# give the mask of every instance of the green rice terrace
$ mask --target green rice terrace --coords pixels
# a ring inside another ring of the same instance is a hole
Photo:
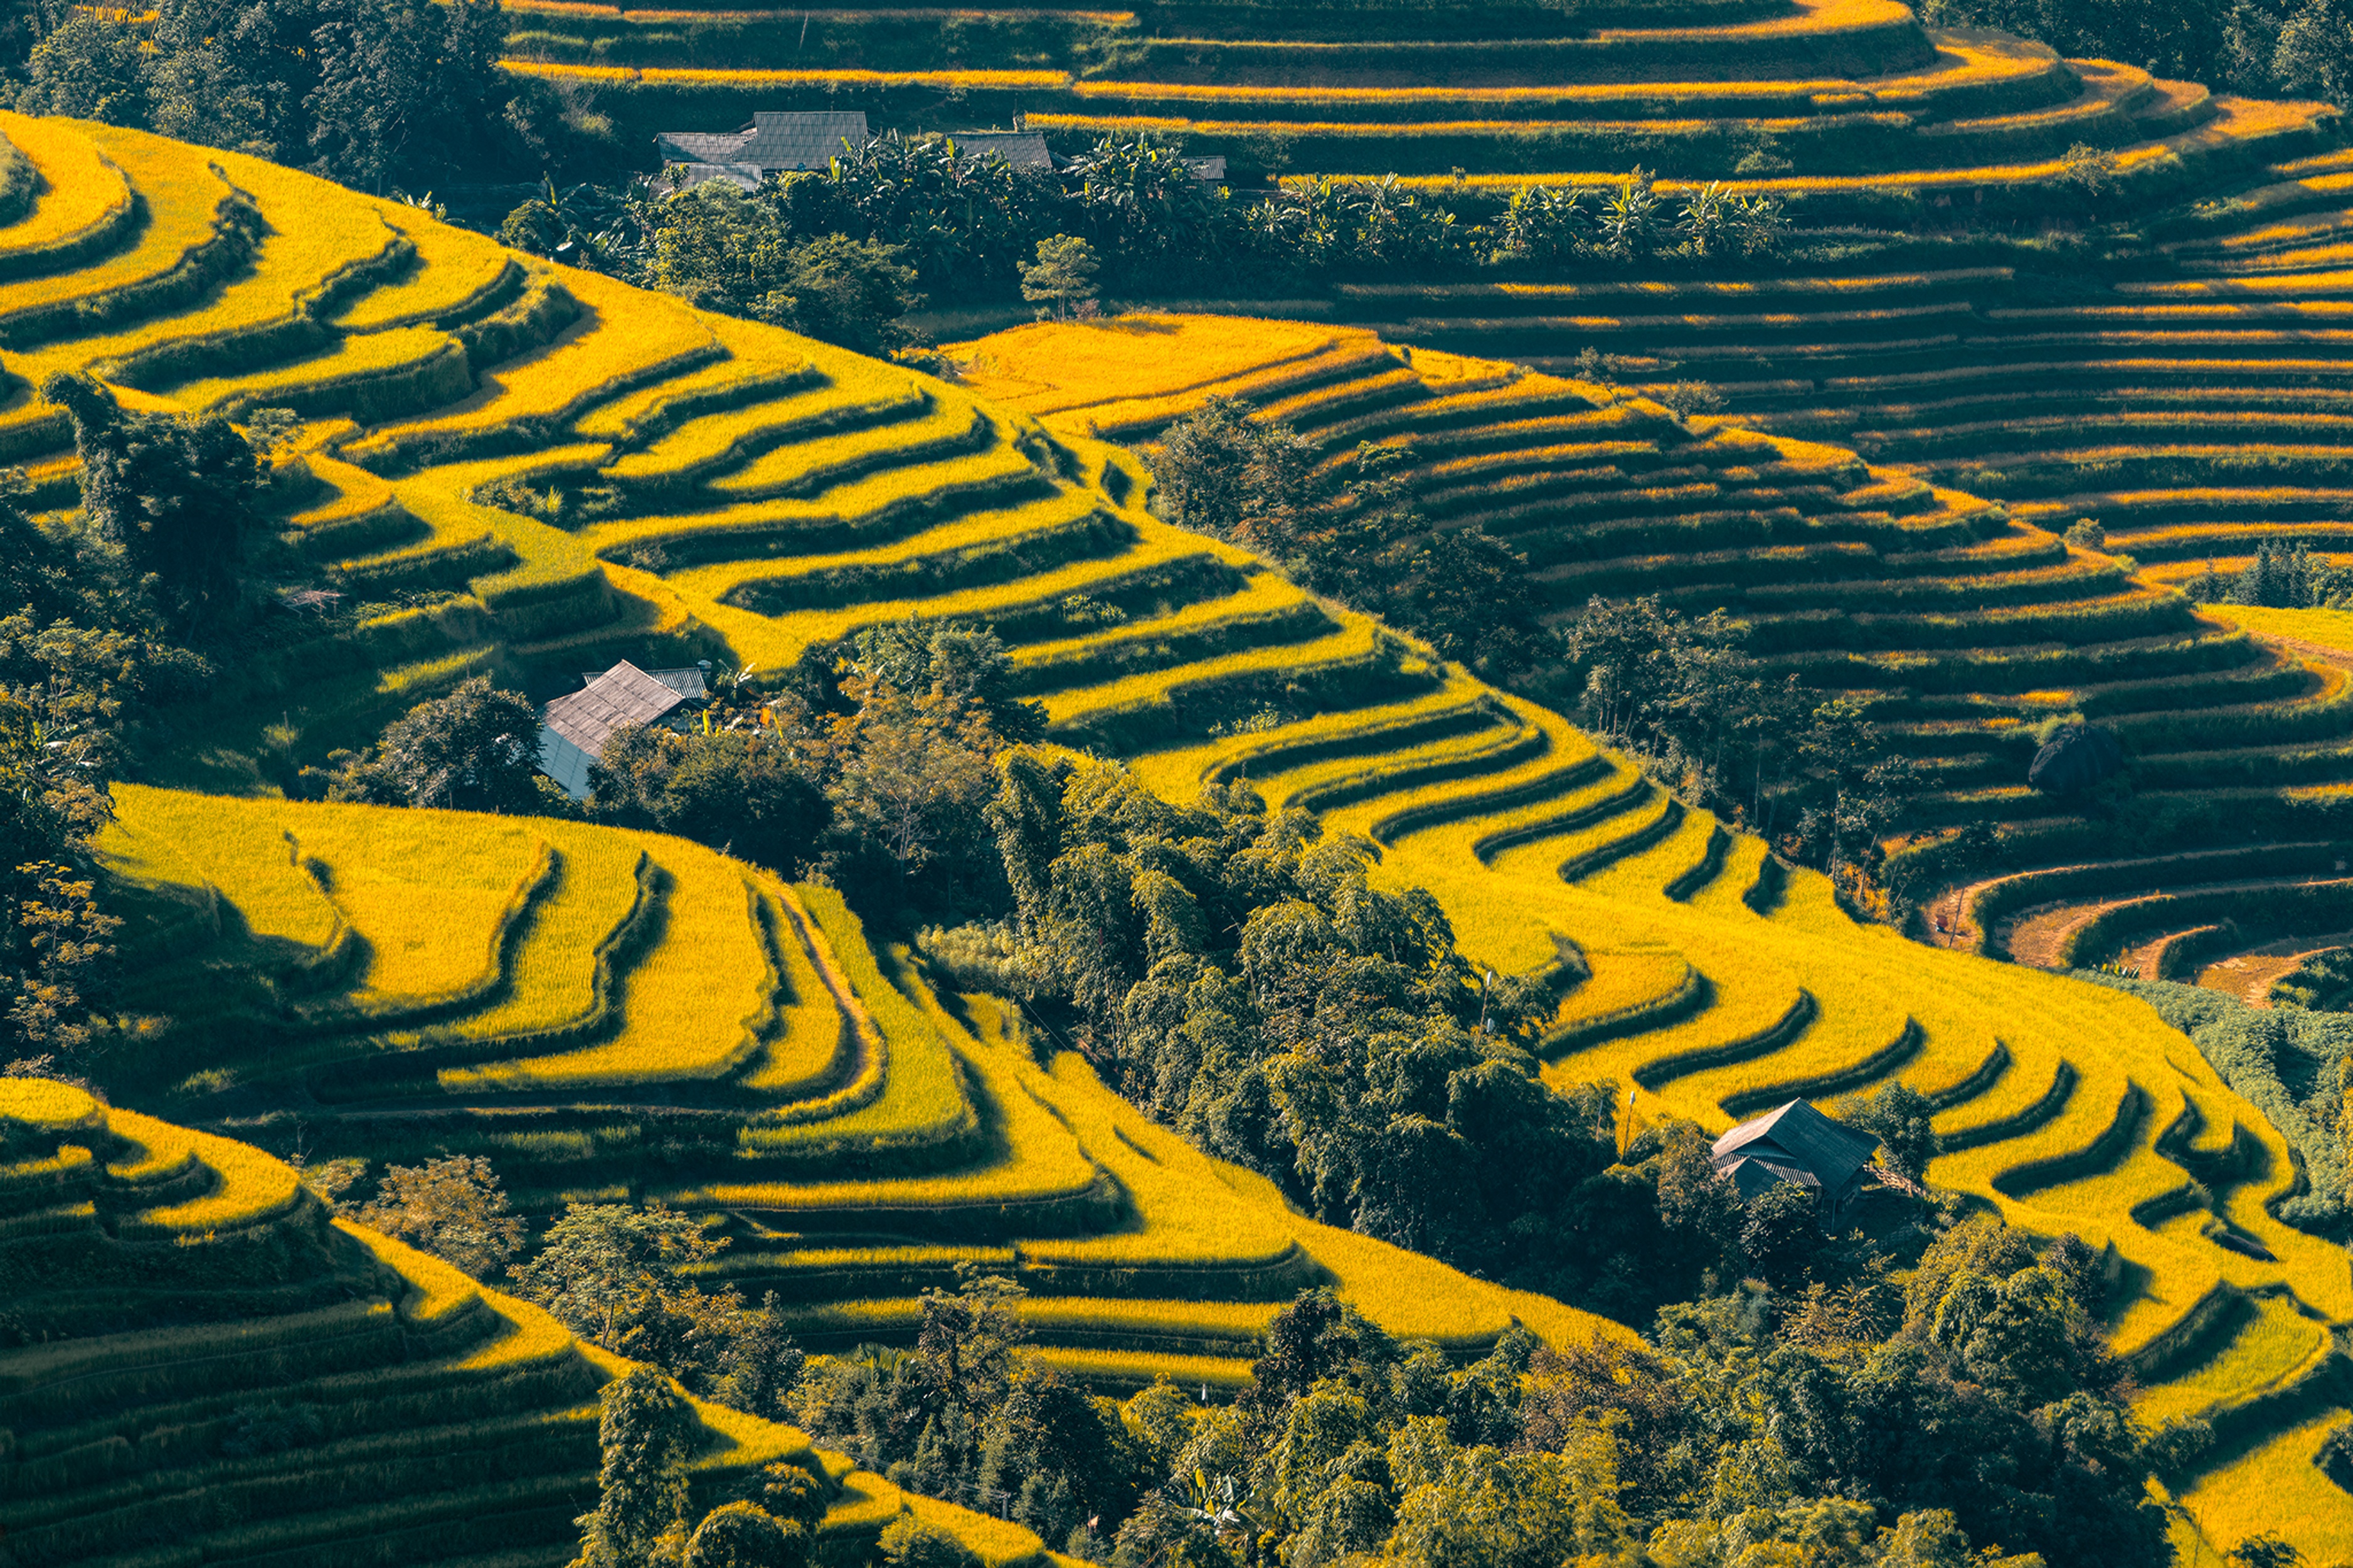
[[[2213,1440],[2169,1468],[2160,1496],[2185,1561],[2271,1533],[2320,1561],[2353,1555],[2353,1504],[2334,1439],[2353,1424],[2353,1281],[2340,1244],[2281,1216],[2332,1181],[2342,1197],[2334,1122],[2268,1115],[2136,996],[1856,923],[1828,882],[1652,783],[1630,760],[1230,545],[1174,527],[1151,510],[1144,440],[1212,388],[1250,395],[1339,460],[1361,439],[1412,447],[1409,483],[1433,520],[1475,521],[1527,552],[1556,610],[1591,595],[1656,591],[1696,609],[1725,603],[1756,622],[1760,652],[1828,689],[1870,693],[1876,718],[1922,754],[1944,759],[1930,825],[2015,824],[2052,864],[2101,860],[2091,828],[2050,814],[2019,784],[2031,721],[2076,708],[2114,726],[2138,754],[2142,788],[2204,792],[2266,834],[2215,885],[2295,879],[2319,908],[2344,890],[2306,874],[2306,797],[2344,784],[2353,665],[2202,619],[2179,591],[2042,524],[2073,517],[2083,485],[2054,479],[2044,500],[1946,468],[1892,429],[1862,456],[1816,438],[1824,398],[1712,364],[1735,414],[1683,420],[1630,389],[1545,374],[1544,342],[1617,349],[1598,327],[1429,324],[1414,335],[1514,344],[1537,370],[1418,353],[1409,363],[1369,331],[1248,327],[1200,356],[1120,324],[1069,329],[1131,360],[1118,392],[1058,397],[1050,376],[1001,397],[534,259],[389,200],[256,160],[90,122],[0,115],[37,196],[0,235],[0,457],[59,515],[91,478],[70,410],[38,389],[87,374],[126,411],[292,419],[269,460],[288,587],[343,595],[368,611],[349,632],[246,649],[132,784],[91,844],[121,894],[126,1011],[173,1015],[110,1088],[127,1108],[38,1079],[0,1081],[0,1308],[33,1343],[0,1352],[0,1563],[365,1563],[519,1568],[573,1561],[575,1513],[596,1503],[598,1387],[625,1368],[536,1310],[348,1221],[332,1220],[290,1167],[231,1134],[307,1158],[487,1156],[534,1228],[569,1204],[662,1199],[728,1244],[694,1276],[776,1294],[783,1324],[812,1351],[913,1342],[930,1289],[953,1289],[962,1264],[1004,1274],[1043,1363],[1111,1392],[1250,1384],[1279,1314],[1304,1288],[1459,1363],[1504,1353],[1516,1325],[1556,1352],[1633,1347],[1634,1330],[1303,1216],[1272,1181],[1196,1151],[998,996],[961,989],[833,889],[685,840],[550,816],[431,812],[285,799],[293,733],[306,753],[373,741],[386,721],[478,673],[548,688],[626,658],[789,669],[807,650],[910,617],[987,624],[1045,746],[1118,760],[1166,801],[1245,781],[1328,838],[1361,836],[1374,889],[1432,893],[1465,958],[1506,976],[1541,976],[1543,1082],[1565,1098],[1607,1083],[1620,1147],[1676,1118],[1711,1135],[1804,1097],[1846,1103],[1898,1082],[1924,1097],[1939,1151],[1921,1173],[1967,1210],[2087,1245],[2135,1415],[2151,1428],[2203,1420]],[[2253,168],[2317,149],[2311,107],[2210,103],[2198,92],[1994,40],[1933,39],[1899,5],[1691,8],[1666,16],[1587,13],[1533,49],[1517,12],[1442,16],[1449,32],[1373,44],[1319,39],[1298,15],[1022,13],[1019,26],[1059,50],[1071,38],[1118,65],[1042,86],[1022,105],[1076,133],[1127,118],[1245,127],[1216,135],[1356,146],[1367,169],[1464,162],[1482,104],[1566,127],[1525,154],[1561,169],[1615,166],[1639,143],[1671,172],[1711,173],[1735,151],[1676,125],[1741,102],[1826,180],[2057,190],[2064,146],[2101,142],[2129,166]],[[1029,1531],[897,1488],[801,1434],[702,1403],[689,1478],[700,1502],[779,1462],[810,1476],[828,1504],[814,1539],[846,1563],[904,1509],[992,1566],[1043,1560]],[[2224,239],[2322,212],[2318,164],[2208,227],[2180,229],[2201,289],[2134,310],[2283,311],[2263,281],[2295,247]],[[522,5],[666,116],[786,82],[662,84],[659,27],[600,7]],[[216,1443],[258,1396],[329,1411],[333,1441],[287,1458]],[[2111,329],[2021,318],[2012,374]],[[903,24],[811,14],[824,58]],[[2237,500],[2147,513],[2148,531],[2220,529]],[[215,1492],[246,1500],[173,1532],[172,1499]],[[2122,501],[2100,510],[2119,546],[2154,563]],[[1788,81],[1688,85],[1709,61]],[[2213,909],[2152,916],[2166,932],[2212,922]]]

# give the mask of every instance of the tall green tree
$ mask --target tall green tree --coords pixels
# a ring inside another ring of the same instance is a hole
[[[600,1459],[598,1507],[575,1521],[583,1531],[581,1549],[571,1568],[642,1568],[655,1560],[658,1544],[686,1527],[689,1493],[686,1469],[695,1422],[691,1408],[659,1372],[638,1366],[605,1385],[599,1426]]]
[[[42,384],[41,397],[63,409],[73,422],[83,506],[97,536],[122,553],[133,575],[152,578],[159,609],[183,632],[224,621],[236,607],[236,569],[259,521],[257,500],[262,473],[260,458],[227,418],[129,413],[95,382],[79,374],[59,374]]]
[[[351,1214],[357,1222],[414,1244],[478,1278],[489,1278],[522,1247],[524,1224],[513,1213],[491,1163],[483,1156],[453,1155],[429,1159],[417,1167],[388,1166],[372,1199]]]
[[[536,812],[547,799],[538,773],[539,714],[522,694],[496,689],[488,676],[476,676],[446,695],[419,704],[386,727],[375,746],[362,753],[339,752],[330,757],[326,790],[328,799],[419,807],[512,813]]]

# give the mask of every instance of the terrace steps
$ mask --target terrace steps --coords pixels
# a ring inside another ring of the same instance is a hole
[[[1796,163],[1789,175],[1744,183],[1808,192],[1827,202],[1943,180],[1968,193],[2044,195],[2070,146],[2118,147],[2157,178],[2179,161],[2239,155],[2240,143],[2300,127],[2111,61],[2061,61],[2048,50],[1993,33],[1930,33],[1885,0],[1803,0],[1780,13],[1714,6],[1628,16],[1625,28],[1521,10],[1332,17],[1261,8],[1165,8],[1134,14],[983,14],[980,31],[934,37],[940,14],[917,12],[897,29],[846,13],[798,29],[787,58],[748,14],[690,21],[574,12],[519,34],[507,68],[579,94],[632,130],[702,121],[731,123],[782,89],[865,110],[878,128],[922,129],[941,89],[956,91],[973,120],[1021,121],[1072,153],[1104,134],[1175,133],[1225,153],[1240,179],[1301,167],[1366,178],[1394,171],[1414,180],[1504,190],[1519,181],[1591,182],[1636,161],[1675,180],[1740,179],[1744,156],[1766,145]]]
[[[1625,1112],[1631,1129],[1679,1115],[1715,1130],[1767,1102],[1804,1093],[1836,1100],[1899,1077],[1933,1096],[1948,1151],[1930,1171],[1936,1184],[1974,1193],[2038,1235],[2074,1230],[2112,1260],[2114,1332],[2136,1354],[2189,1332],[2213,1290],[2250,1281],[2336,1324],[2353,1308],[2327,1244],[2271,1220],[2262,1205],[2292,1180],[2283,1145],[2177,1035],[2084,987],[1853,927],[1816,877],[1775,872],[1756,839],[1732,838],[1711,871],[1715,825],[1690,812],[1660,832],[1665,807],[1629,763],[1604,752],[1576,795],[1526,805],[1497,795],[1513,782],[1541,779],[1550,757],[1518,758],[1513,738],[1555,721],[1504,698],[1509,719],[1464,707],[1477,686],[1450,672],[1456,692],[1366,710],[1354,749],[1341,715],[1303,721],[1289,766],[1279,738],[1219,740],[1146,752],[1134,764],[1155,787],[1175,790],[1243,768],[1270,799],[1306,802],[1333,786],[1326,831],[1366,832],[1403,807],[1429,814],[1427,826],[1383,835],[1382,878],[1436,892],[1475,958],[1527,973],[1577,953],[1544,1074],[1561,1087],[1609,1079],[1637,1091]],[[2126,620],[2120,640],[2058,650],[2084,671],[2113,670],[2087,690],[2130,722],[2163,723],[2165,681],[2133,668],[2158,668],[2203,681],[2189,700],[2216,727],[2290,712],[2327,683],[2218,625],[2163,632]],[[1997,637],[1966,657],[1986,662],[1990,689],[1888,693],[1922,749],[1983,744],[2024,764],[2009,733],[2035,713],[2049,650]],[[1905,570],[1866,582],[1977,581],[2059,565],[2058,581],[2113,582],[2101,559],[1977,510],[1991,536],[1928,552],[1887,552]],[[2211,1385],[2168,1372],[2163,1408],[2218,1410],[2243,1390],[2258,1409],[2274,1371],[2216,1348],[2191,1357]],[[1875,505],[1915,492],[1884,468],[1858,471]],[[1411,439],[1410,403],[1384,411],[1383,438]],[[2225,1226],[2258,1239],[2270,1263],[2215,1241]],[[2126,596],[2139,616],[2180,616],[2160,595]],[[1584,802],[1648,802],[1597,819],[1577,816]],[[2218,1493],[2197,1486],[2193,1510],[2221,1522]],[[1585,869],[1588,848],[1607,849],[1606,862],[1570,882],[1560,868]],[[1782,656],[1857,661],[1855,653],[1829,647]],[[1928,664],[1948,656],[1926,649],[1891,657]],[[1050,420],[1085,417],[1083,403],[1068,401]],[[2179,1218],[2186,1202],[2211,1231]]]
[[[14,1562],[28,1565],[118,1561],[171,1564],[247,1560],[464,1562],[485,1552],[563,1556],[575,1542],[573,1517],[596,1496],[597,1387],[628,1364],[585,1349],[551,1318],[394,1240],[329,1215],[285,1165],[252,1148],[103,1107],[79,1090],[46,1080],[11,1080],[0,1092],[0,1191],[18,1194],[49,1152],[100,1154],[76,1167],[107,1218],[77,1233],[16,1229],[2,1239],[17,1287],[9,1304],[19,1330],[58,1336],[0,1352],[0,1405],[16,1438],[0,1468],[0,1510]],[[704,1502],[765,1463],[797,1465],[836,1496],[829,1466],[802,1434],[700,1403],[690,1479]],[[182,1205],[158,1178],[167,1165],[211,1178],[210,1196]],[[93,1313],[75,1287],[117,1276],[145,1280]],[[820,1532],[837,1538],[881,1528],[838,1507]],[[259,1239],[249,1220],[256,1194],[271,1194]]]
[[[1629,1124],[1683,1115],[1720,1130],[1753,1095],[1813,1085],[1833,1099],[1897,1076],[1939,1096],[1953,1146],[1928,1174],[2041,1236],[2073,1230],[2113,1259],[2115,1325],[2130,1348],[2164,1343],[2221,1284],[2291,1298],[2330,1326],[2353,1321],[2341,1251],[2269,1215],[2295,1178],[2284,1142],[2174,1034],[2116,994],[1855,925],[1820,879],[1781,868],[1742,836],[1708,874],[1715,828],[1553,713],[1496,692],[1335,605],[1319,639],[1286,642],[1248,592],[1250,557],[1154,520],[1142,466],[1090,438],[1100,416],[1165,423],[1204,388],[1248,382],[1254,363],[1173,367],[1121,409],[1074,399],[1045,418],[999,406],[987,452],[880,469],[807,497],[735,502],[690,489],[599,518],[566,513],[597,472],[718,409],[695,403],[812,369],[851,406],[895,384],[946,404],[976,395],[661,301],[625,346],[636,297],[555,270],[595,323],[464,367],[466,384],[383,413],[351,384],[322,400],[303,437],[322,458],[399,447],[386,488],[440,551],[455,637],[399,622],[403,668],[546,647],[572,671],[605,649],[788,668],[809,647],[912,609],[1005,619],[1027,664],[1045,671],[1064,653],[1224,630],[1227,650],[1123,678],[1082,660],[1050,678],[1057,739],[1127,757],[1139,778],[1177,798],[1241,773],[1272,795],[1360,778],[1323,812],[1327,832],[1387,832],[1376,877],[1432,890],[1473,961],[1567,981],[1545,1076],[1564,1088],[1605,1078],[1641,1090]],[[615,931],[640,851],[676,878],[669,931],[706,920],[728,999],[690,1052],[741,1076],[661,1081],[662,1063],[617,1064],[617,1081],[475,1103],[442,1091],[301,1112],[353,1152],[411,1161],[429,1150],[489,1153],[534,1215],[575,1194],[688,1194],[738,1228],[746,1278],[794,1283],[809,1311],[903,1300],[936,1279],[944,1247],[1016,1264],[1041,1302],[1116,1300],[1128,1324],[1180,1321],[1155,1303],[1266,1304],[1309,1278],[1329,1278],[1390,1331],[1475,1350],[1516,1317],[1561,1342],[1618,1330],[1299,1217],[1264,1179],[1214,1163],[1127,1107],[1067,1052],[1039,1068],[999,1004],[937,996],[919,965],[873,944],[839,901],[667,840],[592,852],[589,827],[530,825],[603,893],[566,906],[560,879],[538,910],[578,924],[575,954]],[[1470,376],[1376,351],[1342,330],[1251,332],[1280,353],[1305,419],[1329,416],[1335,457],[1367,430],[1411,442],[1424,401],[1435,432],[1509,426],[1517,402],[1544,421],[1599,414],[1585,468],[1609,561],[1749,543],[1860,543],[1893,564],[1845,575],[1894,584],[2049,569],[2103,580],[2038,531],[1787,432],[1752,437],[1578,383]],[[1770,626],[1776,660],[1916,704],[1958,721],[2041,717],[2054,669],[2130,700],[2133,681],[2260,662],[2263,650],[2158,591],[2030,602],[1989,630],[1939,611],[1860,621],[1831,601],[1793,605]],[[335,910],[291,875],[282,828],[334,865],[328,823],[375,809],[122,791],[121,834],[180,809],[261,826],[219,835],[238,876],[189,875],[276,912],[260,924],[320,956],[334,952]],[[366,1037],[245,1030],[215,1060],[159,1063],[155,1101],[206,1118],[259,1110],[310,1062],[272,1068],[274,1044],[359,1055]],[[522,843],[463,869],[467,834],[523,831],[490,818],[403,868],[469,890],[465,977],[480,974],[510,896],[535,863]],[[436,687],[309,692],[259,679],[225,712],[357,738]],[[1038,1330],[1050,1355],[1113,1384],[1165,1371],[1230,1378],[1239,1356],[1080,1342],[1119,1329],[1074,1308]],[[973,1240],[910,1234],[921,1184],[961,1182],[1019,1208]],[[575,1019],[596,993],[579,961],[526,973],[527,928],[500,971],[539,1018]],[[403,228],[427,261],[384,286],[415,290],[435,265],[460,269],[448,293],[470,298],[503,264],[485,243]],[[823,550],[843,572],[817,604],[746,606],[729,589]],[[1050,1109],[1068,1139],[1039,1135],[1026,1175],[1003,1136],[1021,1108],[984,1065]],[[259,969],[331,1002],[353,978],[290,947]],[[176,763],[182,779],[253,788],[225,719],[221,743]],[[800,1226],[781,1193],[822,1180],[878,1183],[863,1235],[846,1191],[798,1207],[827,1223]],[[2202,1212],[2272,1255],[2234,1252],[2176,1208],[2193,1173],[2211,1195]],[[1072,556],[1019,557],[1024,542],[1092,516],[1104,521]],[[339,894],[343,922],[390,954],[385,905]],[[2258,1401],[2248,1441],[2302,1441],[2300,1417]],[[806,1047],[768,1088],[741,1036]],[[650,1027],[651,983],[619,988],[622,1027]],[[1712,496],[1708,521],[1680,496],[1635,495],[1659,476]],[[789,918],[791,944],[763,945],[759,892]],[[375,438],[384,424],[459,436],[455,447]],[[731,450],[694,474],[705,485],[765,456]],[[722,1183],[777,1188],[765,1207],[721,1202]],[[2188,1492],[2193,1515],[2223,1521],[2217,1479]],[[2039,645],[2077,605],[2095,636]],[[606,381],[567,352],[595,342],[613,352]],[[159,913],[184,933],[201,894]],[[141,308],[166,321],[185,304],[153,297]],[[181,1082],[198,1065],[248,1077]],[[1339,384],[1379,379],[1363,401]]]

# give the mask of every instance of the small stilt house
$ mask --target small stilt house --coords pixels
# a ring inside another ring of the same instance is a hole
[[[1863,1186],[1863,1175],[1881,1141],[1827,1116],[1802,1100],[1795,1100],[1732,1129],[1713,1144],[1712,1163],[1719,1177],[1730,1182],[1744,1199],[1774,1185],[1787,1183],[1815,1194],[1825,1229],[1837,1230]]]
[[[574,799],[586,799],[590,793],[589,773],[615,731],[632,726],[677,722],[708,698],[704,666],[646,671],[625,660],[601,674],[584,673],[584,689],[552,700],[543,710],[539,745],[540,771],[558,782]]]

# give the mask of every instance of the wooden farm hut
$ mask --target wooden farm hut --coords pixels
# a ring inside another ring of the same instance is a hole
[[[584,689],[550,702],[543,710],[539,744],[540,770],[561,784],[574,799],[586,799],[590,792],[589,773],[614,732],[627,727],[659,723],[676,724],[708,698],[704,666],[646,671],[625,660],[601,674],[584,672]]]
[[[1728,1131],[1713,1144],[1712,1163],[1719,1177],[1730,1182],[1744,1199],[1773,1185],[1787,1183],[1816,1194],[1825,1228],[1836,1230],[1862,1187],[1862,1175],[1881,1141],[1827,1116],[1804,1100],[1795,1100]]]

